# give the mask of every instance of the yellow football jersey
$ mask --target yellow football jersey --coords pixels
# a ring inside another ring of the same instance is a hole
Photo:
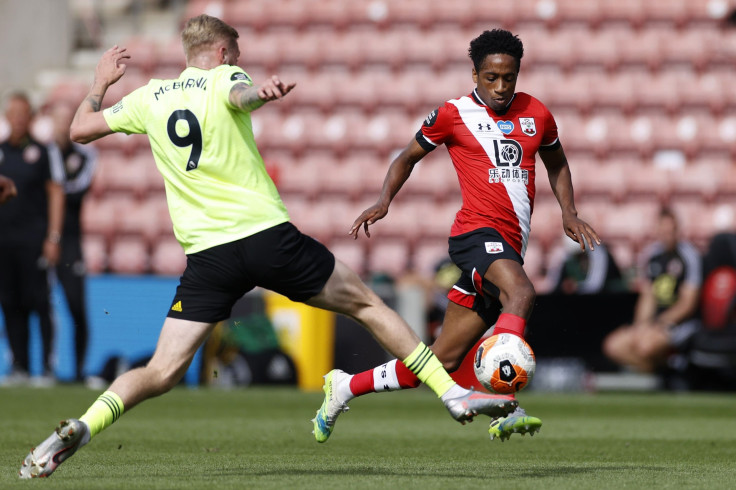
[[[248,236],[289,220],[289,216],[273,182],[267,173],[254,140],[250,114],[231,106],[228,99],[231,88],[238,83],[252,84],[250,77],[238,66],[222,65],[209,71],[189,66],[176,80],[153,79],[146,85],[134,91],[103,113],[110,128],[116,132],[147,134],[158,169],[164,177],[168,205],[176,237],[187,254],[193,253]]]

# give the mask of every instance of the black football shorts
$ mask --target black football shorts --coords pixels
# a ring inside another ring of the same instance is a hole
[[[452,260],[461,270],[461,276],[448,294],[448,298],[453,302],[476,311],[487,324],[492,325],[499,315],[501,306],[498,298],[500,291],[494,284],[483,277],[489,266],[498,259],[508,259],[513,260],[523,265],[523,260],[517,251],[493,228],[481,228],[467,233],[449,238],[449,254]]]
[[[168,317],[203,322],[216,322],[229,318],[233,306],[243,295],[257,286],[279,293],[294,301],[305,301],[320,293],[333,271],[335,263],[334,255],[322,244],[299,231],[293,224],[286,222],[245,238],[187,255],[187,264],[168,313]]]

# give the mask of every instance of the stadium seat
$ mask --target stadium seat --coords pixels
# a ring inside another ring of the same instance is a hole
[[[133,235],[141,237],[144,241],[149,242],[159,235],[161,228],[159,221],[159,215],[150,206],[146,206],[144,202],[132,202],[130,205],[126,206],[125,210],[119,214],[117,218],[116,235]]]
[[[410,250],[406,242],[400,239],[387,239],[377,240],[372,244],[368,256],[367,268],[369,273],[374,274],[386,274],[393,278],[397,278],[403,275],[408,270],[410,262]]]
[[[604,26],[609,23],[619,25],[624,24],[628,30],[637,30],[642,27],[646,19],[641,0],[617,0],[615,1],[605,1],[599,2],[600,15]]]
[[[618,67],[621,61],[620,52],[616,49],[611,49],[612,46],[617,46],[619,42],[624,40],[617,38],[617,31],[613,31],[605,30],[601,31],[584,29],[571,33],[572,49],[574,50],[575,64],[576,69],[585,68],[598,68],[607,72],[613,73]]]
[[[544,253],[542,246],[539,242],[530,240],[527,245],[527,248],[524,257],[524,263],[523,267],[527,275],[535,285],[540,283],[546,267]]]
[[[451,195],[443,201],[435,203],[427,209],[423,209],[423,219],[421,223],[421,240],[441,240],[446,243],[447,238],[450,234],[452,225],[455,219],[456,213],[461,209],[462,203],[459,193],[456,195]]]
[[[636,97],[638,109],[651,109],[664,112],[670,115],[677,113],[679,107],[678,88],[681,81],[674,75],[665,72],[661,72],[655,75],[647,75],[641,74],[637,77],[634,76],[637,90],[633,95]]]
[[[157,64],[154,69],[154,73],[156,73],[158,78],[162,78],[157,74],[165,70],[169,72],[179,72],[183,71],[186,65],[186,61],[181,40],[178,36],[177,37],[173,37],[159,47]]]
[[[592,28],[597,28],[603,18],[603,14],[598,1],[588,1],[580,2],[573,0],[557,0],[549,3],[555,4],[554,14],[549,13],[549,21],[553,27],[561,24],[568,25],[584,24]],[[539,6],[544,2],[536,2],[538,12],[545,12],[539,10]],[[520,3],[532,4],[535,2],[521,2]],[[547,10],[552,11],[548,6]]]
[[[637,251],[633,244],[628,241],[615,240],[610,242],[606,242],[607,246],[620,270],[624,273],[633,269],[638,266],[636,262],[637,258]]]
[[[714,200],[721,186],[721,181],[720,176],[728,172],[728,168],[719,168],[709,162],[701,162],[699,163],[691,163],[678,170],[672,172],[672,189],[673,197],[678,200],[687,197],[696,197],[704,201],[711,202]]]
[[[152,246],[150,261],[152,272],[156,274],[174,276],[180,276],[186,267],[187,261],[186,256],[181,246],[173,236],[168,237],[163,237],[155,242]]]
[[[183,19],[188,19],[199,15],[205,13],[209,15],[224,19],[225,19],[225,10],[224,6],[229,0],[187,0],[185,12]]]
[[[129,38],[122,44],[131,55],[130,59],[126,61],[126,77],[129,77],[134,72],[138,71],[142,77],[150,77],[159,60],[159,46],[155,40],[144,36],[134,36]]]
[[[449,260],[448,245],[446,240],[433,239],[431,240],[422,240],[417,243],[414,248],[413,260],[414,270],[422,276],[431,279],[435,274],[437,265],[444,260]]]
[[[427,7],[426,2],[421,0],[403,0],[399,2],[386,2],[389,9],[387,17],[391,29],[397,29],[404,25],[415,26],[424,29],[430,26],[433,22],[434,13],[432,9]]]
[[[99,177],[103,182],[101,183],[104,189],[108,192],[116,192],[129,194],[135,198],[140,198],[148,189],[148,183],[146,177],[147,173],[146,166],[153,165],[152,156],[150,162],[144,158],[132,158],[121,153],[108,151],[103,154],[105,158],[100,158],[99,163],[100,172]]]
[[[672,192],[672,169],[662,168],[647,160],[635,159],[622,161],[622,165],[627,166],[630,170],[625,173],[626,189],[626,197],[627,201],[633,200],[639,202],[646,201],[665,202],[670,199]]]
[[[531,220],[529,242],[533,241],[545,250],[549,249],[559,238],[562,233],[562,226],[561,211],[558,203],[553,199],[536,200]],[[592,217],[589,208],[578,203],[579,212],[585,221],[592,222]]]
[[[576,190],[581,198],[590,199],[601,199],[614,203],[622,201],[626,193],[626,176],[627,172],[634,170],[631,166],[625,165],[612,165],[605,163],[595,162],[576,166],[574,175],[573,176]]]
[[[454,192],[459,192],[459,186],[456,174],[453,165],[445,149],[437,149],[431,153],[415,166],[409,179],[402,188],[402,192],[422,196],[429,196],[438,200],[443,200],[450,194]]]
[[[88,198],[83,204],[81,216],[81,221],[83,232],[101,236],[108,240],[113,236],[117,229],[119,216],[125,212],[127,208],[131,207],[135,201],[131,196],[119,195],[110,195],[102,199],[92,199]]]
[[[639,68],[650,71],[655,71],[659,69],[662,63],[661,52],[662,37],[660,32],[649,29],[631,30],[626,42],[622,42],[616,47],[620,52],[622,69]]]
[[[46,98],[47,103],[55,103],[60,102],[67,103],[75,107],[79,105],[85,97],[89,91],[89,83],[84,81],[79,80],[72,78],[63,78],[54,84]]]
[[[366,241],[365,237],[360,237],[357,241],[350,237],[346,238],[335,238],[330,242],[329,247],[330,251],[341,261],[361,276],[365,275],[366,269],[365,265],[366,259]]]
[[[105,271],[107,267],[107,244],[104,236],[86,233],[82,237],[82,245],[83,255],[86,267],[88,273],[93,274],[99,274]]]
[[[686,7],[686,3],[693,3],[692,0],[646,0],[648,1],[642,2],[646,23],[668,23],[669,27],[680,28],[684,26],[687,22],[688,9]]]
[[[149,265],[149,258],[148,249],[145,242],[140,238],[133,236],[127,237],[117,237],[110,243],[109,266],[111,272],[123,274],[142,274],[148,271]]]
[[[374,226],[376,237],[389,237],[402,238],[409,244],[414,243],[418,238],[424,234],[425,222],[432,217],[429,213],[433,209],[434,201],[429,199],[419,199],[406,194],[394,200],[387,216],[380,221]]]
[[[222,20],[227,23],[238,29],[242,28],[254,30],[260,32],[268,25],[269,20],[264,13],[267,2],[239,2],[227,1],[224,5],[222,16]],[[254,52],[259,50],[253,50]]]
[[[637,202],[635,203],[623,203],[617,206],[602,207],[596,230],[607,240],[622,240],[631,243],[639,243],[649,235],[660,205],[655,202]]]

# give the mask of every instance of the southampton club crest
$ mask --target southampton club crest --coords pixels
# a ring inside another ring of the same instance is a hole
[[[536,128],[534,118],[519,118],[519,122],[523,133],[528,136],[532,136],[536,135]]]

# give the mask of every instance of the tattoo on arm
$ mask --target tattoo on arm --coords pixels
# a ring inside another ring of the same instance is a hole
[[[101,96],[97,94],[91,94],[86,99],[89,103],[94,113],[95,112],[99,112],[101,105]]]
[[[258,95],[258,89],[254,86],[249,86],[243,83],[238,83],[231,88],[229,96],[230,103],[234,106],[244,111],[249,112],[254,111],[266,103],[266,101],[262,100]]]

